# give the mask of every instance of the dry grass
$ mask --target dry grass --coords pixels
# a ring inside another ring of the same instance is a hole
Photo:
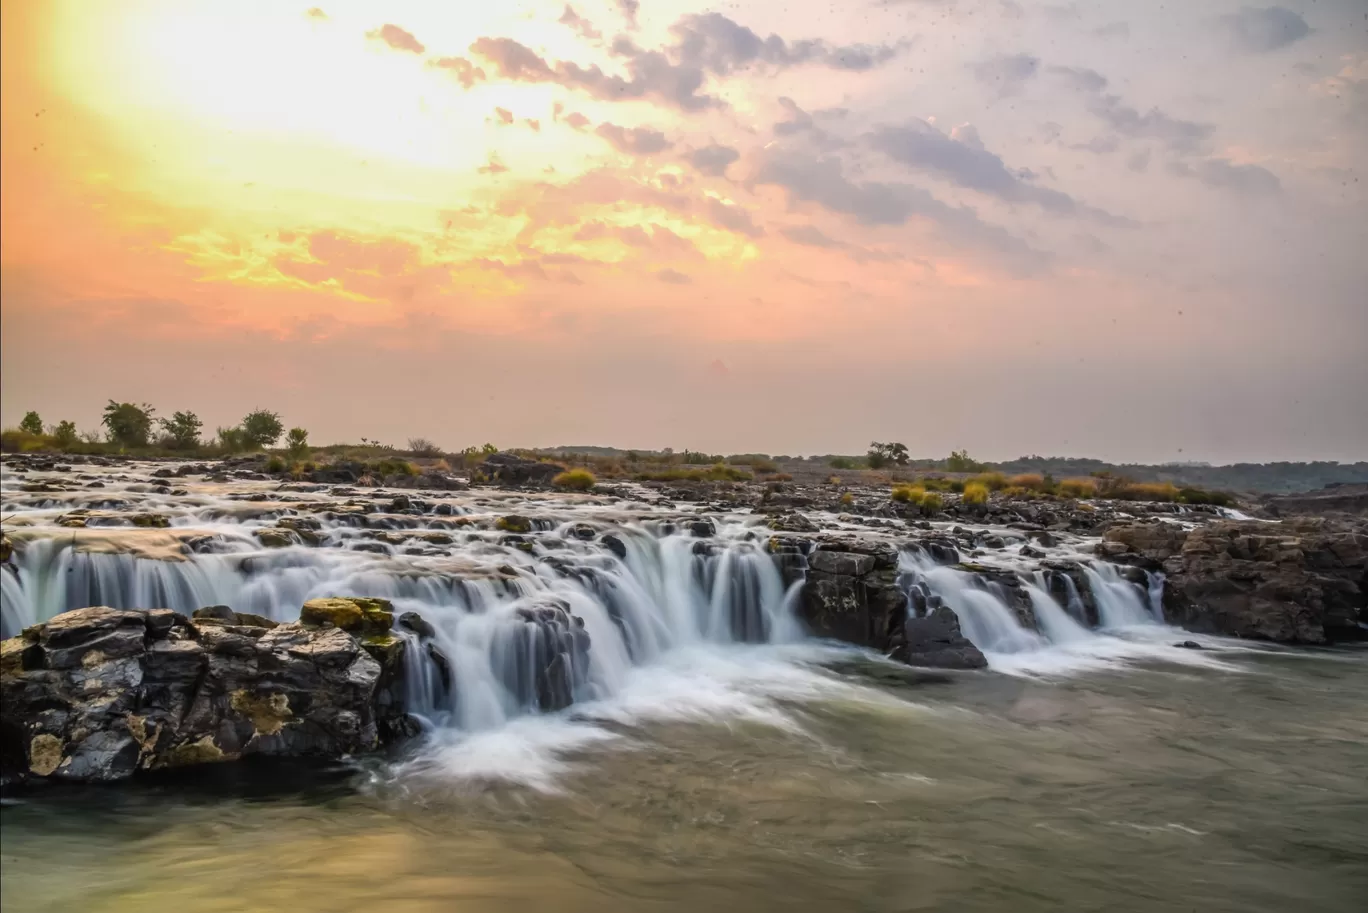
[[[1073,498],[1091,498],[1097,496],[1098,488],[1096,481],[1090,478],[1072,478],[1061,481],[1058,485],[1058,492],[1063,496]]]
[[[923,486],[904,484],[894,487],[890,495],[892,502],[920,506],[927,494]]]
[[[552,480],[553,486],[564,490],[581,491],[590,491],[596,484],[597,480],[594,474],[587,469],[576,468],[567,470],[556,475]]]
[[[965,485],[962,497],[963,504],[977,506],[985,505],[988,501],[990,492],[988,485],[978,481],[972,481]]]

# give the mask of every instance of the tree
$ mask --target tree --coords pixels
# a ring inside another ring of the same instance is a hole
[[[57,444],[62,447],[69,447],[78,442],[79,436],[74,422],[68,421],[61,421],[51,429],[51,434]]]
[[[286,446],[291,458],[303,458],[309,454],[308,434],[307,430],[300,427],[291,428],[286,437]]]
[[[890,464],[901,466],[906,466],[910,459],[908,449],[904,444],[895,442],[886,443],[872,442],[867,453],[867,462],[871,468],[877,469]]]
[[[248,414],[243,420],[241,425],[246,441],[255,448],[262,448],[275,443],[284,432],[284,428],[277,413],[259,409]]]
[[[249,444],[246,438],[244,430],[240,427],[218,427],[216,433],[219,448],[226,453],[237,453],[249,449]]]
[[[952,451],[946,462],[947,470],[953,472],[978,472],[984,470],[984,465],[974,460],[968,455],[966,450]]]
[[[199,446],[199,438],[202,422],[194,413],[186,411],[179,411],[174,413],[170,419],[160,419],[159,423],[163,429],[171,438],[176,449],[194,449]]]
[[[44,428],[43,423],[39,415],[36,411],[29,411],[24,416],[19,425],[20,430],[33,435],[42,435]]]
[[[147,447],[154,420],[154,408],[148,404],[137,405],[130,403],[120,403],[110,400],[103,413],[102,423],[105,427],[110,440],[125,447]]]

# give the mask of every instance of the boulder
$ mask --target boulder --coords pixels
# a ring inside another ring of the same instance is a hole
[[[890,652],[902,641],[901,625],[906,616],[907,597],[898,584],[897,550],[885,543],[853,539],[806,540],[777,537],[770,542],[770,551],[776,555],[787,579],[804,579],[798,607],[799,616],[813,634]],[[806,562],[801,561],[802,551],[806,551]]]
[[[924,617],[906,619],[903,628],[903,643],[892,653],[893,657],[913,666],[947,669],[981,669],[987,667],[987,660],[981,651],[962,634],[957,616],[950,608],[943,605],[929,611]]]
[[[377,598],[349,597],[327,597],[308,600],[301,609],[300,622],[309,625],[331,624],[345,631],[361,636],[383,636],[390,631],[393,621],[393,607],[388,600]]]
[[[118,781],[139,772],[260,755],[334,758],[375,749],[407,729],[403,715],[403,642],[385,632],[366,645],[340,626],[317,626],[303,621],[284,624],[215,606],[200,610],[193,620],[164,608],[147,611],[92,607],[64,613],[0,644],[0,695],[4,696],[0,724],[7,777],[15,775],[78,781]]]

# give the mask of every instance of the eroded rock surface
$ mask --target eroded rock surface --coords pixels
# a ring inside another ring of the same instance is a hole
[[[334,758],[375,749],[408,730],[403,718],[403,641],[377,629],[377,611],[358,608],[352,613],[365,628],[363,641],[337,625],[300,622],[281,624],[219,606],[197,611],[193,619],[166,609],[146,611],[91,607],[65,613],[3,642],[3,754],[15,773],[77,781],[116,781],[141,771],[228,760],[256,754]]]

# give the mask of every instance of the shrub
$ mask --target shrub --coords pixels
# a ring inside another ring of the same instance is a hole
[[[835,475],[830,475],[827,480],[827,484],[832,485],[840,485],[842,481],[840,477]]]
[[[40,416],[36,411],[28,411],[18,425],[19,430],[35,436],[41,436],[44,430],[44,426]]]
[[[433,469],[440,472],[450,472],[451,467],[447,460],[443,458],[439,458],[433,465]]]
[[[284,432],[283,426],[277,413],[261,409],[257,409],[245,416],[240,426],[247,443],[257,450],[273,444],[279,439]]]
[[[892,501],[898,503],[920,505],[926,495],[925,489],[919,486],[905,484],[894,487],[890,496]]]
[[[1198,505],[1210,505],[1224,507],[1234,506],[1236,502],[1234,496],[1226,492],[1214,491],[1192,488],[1182,488],[1178,494],[1178,500],[1183,503]]]
[[[62,421],[52,428],[51,435],[55,443],[60,447],[67,448],[74,446],[79,442],[79,436],[75,424],[70,421]]]
[[[854,503],[854,498],[853,494],[849,492],[844,492],[839,499],[840,504],[845,507],[851,507]]]
[[[552,480],[553,487],[574,491],[589,491],[596,485],[596,478],[593,473],[586,469],[580,468],[566,470],[556,475]]]
[[[859,468],[859,464],[855,459],[848,457],[835,457],[828,461],[828,465],[832,468],[843,470],[854,470]]]
[[[767,459],[758,459],[749,463],[750,468],[756,473],[768,474],[777,473],[779,466],[774,462]],[[748,465],[743,463],[742,465]]]
[[[974,481],[965,485],[962,496],[963,503],[967,505],[978,506],[984,505],[988,502],[989,496],[989,489],[984,483]]]
[[[968,481],[971,483],[977,483],[982,485],[991,491],[999,491],[1008,486],[1008,481],[1005,475],[1000,472],[987,472],[978,474]]]
[[[943,499],[940,493],[934,492],[928,492],[923,495],[920,505],[924,513],[934,513],[943,510]]]
[[[1090,498],[1096,496],[1098,489],[1096,481],[1090,478],[1074,478],[1061,481],[1058,486],[1059,493],[1064,496],[1074,498]]]
[[[238,427],[225,428],[220,426],[216,431],[216,437],[219,449],[226,454],[239,453],[250,449],[250,444],[242,428]]]
[[[189,450],[199,446],[199,438],[202,422],[194,413],[186,411],[179,411],[174,413],[170,419],[160,419],[159,423],[169,438],[170,445],[175,449]]]
[[[154,419],[154,408],[147,404],[117,403],[111,399],[103,412],[102,423],[107,430],[110,440],[125,447],[145,447],[148,443]]]
[[[366,463],[364,468],[368,473],[382,478],[394,475],[416,476],[420,472],[416,465],[406,460],[392,457]]]
[[[442,448],[438,445],[430,440],[420,437],[408,439],[408,450],[413,456],[429,458],[441,456],[443,452]]]
[[[264,471],[268,473],[275,474],[286,472],[287,465],[284,459],[277,455],[273,455],[265,462]]]
[[[793,476],[790,474],[782,472],[771,474],[769,481],[778,482],[789,482],[793,480]]]
[[[1039,492],[1049,491],[1053,487],[1042,474],[1031,473],[1012,476],[1008,481],[1010,487]]]
[[[286,448],[290,456],[297,459],[305,456],[309,453],[308,434],[307,430],[301,427],[290,428],[286,436]]]

